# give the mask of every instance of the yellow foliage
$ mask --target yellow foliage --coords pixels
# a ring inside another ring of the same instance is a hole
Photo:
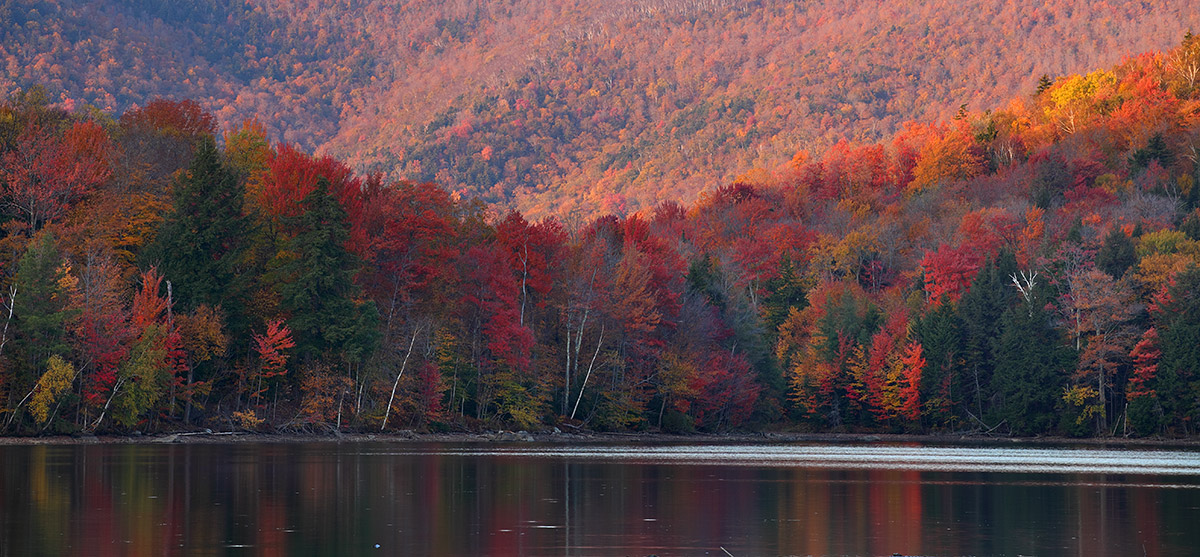
[[[1068,404],[1076,408],[1080,409],[1080,413],[1076,420],[1076,424],[1082,424],[1097,415],[1103,415],[1104,411],[1104,407],[1100,400],[1097,390],[1089,386],[1081,386],[1077,385],[1065,390],[1062,398]]]
[[[1143,257],[1138,264],[1135,276],[1142,285],[1145,292],[1151,293],[1159,290],[1173,277],[1199,262],[1195,256],[1178,253],[1167,254],[1155,253]]]
[[[76,372],[72,364],[55,355],[48,360],[48,368],[38,381],[28,407],[31,414],[38,423],[46,423],[50,417],[50,409],[56,402],[63,392],[69,390],[74,381]]]
[[[1154,254],[1181,254],[1195,257],[1200,256],[1200,242],[1189,239],[1183,231],[1164,229],[1158,231],[1147,233],[1141,236],[1136,247],[1138,256],[1143,257]]]
[[[922,148],[916,165],[913,171],[913,181],[906,186],[906,194],[913,195],[926,191],[935,189],[947,183],[968,179],[978,175],[983,171],[983,158],[974,147],[970,138],[961,133],[954,132],[928,142]]]
[[[177,317],[177,324],[182,340],[184,348],[191,356],[195,362],[202,362],[225,355],[229,340],[223,329],[223,320],[221,315],[215,310],[209,306],[201,304],[189,315],[181,315]]]
[[[1094,115],[1107,113],[1114,104],[1118,80],[1112,71],[1096,71],[1085,75],[1074,75],[1061,81],[1049,90],[1050,105],[1046,107],[1046,114],[1057,123],[1061,131],[1068,134],[1073,134],[1079,129]]]
[[[262,426],[264,422],[264,419],[258,417],[255,411],[249,410],[244,412],[236,411],[231,414],[234,420],[241,429],[252,431],[256,430]]]

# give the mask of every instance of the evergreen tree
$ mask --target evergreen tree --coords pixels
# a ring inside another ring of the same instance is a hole
[[[288,323],[295,336],[297,354],[304,360],[330,355],[342,356],[348,362],[363,361],[373,350],[377,341],[379,316],[373,302],[364,302],[354,279],[361,265],[360,261],[345,248],[348,232],[345,211],[330,193],[328,181],[322,177],[303,201],[305,212],[292,220],[299,233],[291,240],[280,270],[283,279],[279,289],[282,309],[289,314]]]
[[[10,347],[15,383],[10,395],[19,398],[30,389],[51,356],[66,354],[69,349],[65,335],[66,325],[73,311],[68,308],[68,294],[64,288],[67,273],[53,234],[43,230],[32,239],[18,265],[15,281],[15,295],[13,299],[12,340]],[[10,400],[10,409],[18,402]]]
[[[222,306],[229,317],[230,328],[236,333],[246,331],[241,318],[245,286],[238,267],[242,261],[249,227],[246,218],[242,216],[243,191],[235,172],[224,164],[212,138],[204,137],[185,177],[176,185],[173,196],[174,210],[162,223],[154,244],[148,247],[142,258],[145,266],[155,265],[166,280],[172,283],[173,308],[182,313],[203,304],[213,307]]]
[[[1048,89],[1053,86],[1053,82],[1047,74],[1043,74],[1039,79],[1037,87],[1037,94],[1039,95]]]
[[[1075,365],[1075,352],[1063,342],[1061,332],[1054,327],[1045,308],[1045,296],[1036,287],[1027,300],[1009,309],[1002,318],[1001,331],[997,345],[993,385],[998,400],[992,414],[992,419],[1005,421],[1013,433],[1019,435],[1045,434],[1051,431],[1057,423],[1056,411],[1062,398],[1068,375]]]
[[[915,332],[922,346],[926,364],[921,376],[920,386],[922,414],[928,417],[934,426],[951,426],[955,418],[953,410],[962,389],[957,383],[958,377],[954,372],[959,366],[961,356],[962,330],[954,304],[943,303],[928,312],[916,323]]]
[[[1005,312],[1017,302],[1017,292],[1010,279],[1017,272],[1017,263],[1011,252],[1003,251],[981,269],[958,305],[958,317],[961,324],[961,347],[962,361],[957,370],[959,376],[956,381],[963,386],[961,403],[966,410],[981,419],[993,405],[993,394],[991,386],[997,355],[997,342],[1000,337],[1001,319]]]
[[[1158,161],[1159,165],[1165,168],[1170,166],[1173,162],[1174,158],[1161,134],[1155,134],[1148,141],[1145,147],[1137,150],[1130,156],[1129,163],[1131,170],[1135,172],[1149,166],[1152,161]]]
[[[1182,429],[1184,433],[1195,433],[1195,423],[1200,417],[1200,267],[1194,266],[1177,276],[1164,301],[1159,305],[1157,318],[1161,355],[1153,387],[1162,405],[1164,424],[1168,429]]]
[[[807,288],[803,285],[802,277],[797,274],[795,265],[788,256],[784,255],[781,261],[778,276],[769,281],[766,286],[766,293],[762,303],[765,324],[769,333],[773,339],[779,327],[787,318],[792,308],[802,311],[807,305]]]
[[[1095,263],[1097,267],[1107,273],[1115,279],[1120,279],[1128,269],[1134,266],[1138,260],[1133,241],[1118,229],[1114,228],[1105,238],[1100,250],[1096,254]]]

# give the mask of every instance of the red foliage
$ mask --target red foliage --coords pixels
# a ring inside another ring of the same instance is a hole
[[[918,342],[911,342],[907,345],[901,361],[903,367],[902,382],[900,393],[902,403],[901,408],[901,415],[910,420],[917,420],[920,414],[921,406],[919,389],[926,360],[923,355],[922,345]]]
[[[928,299],[935,305],[947,302],[957,302],[966,291],[983,263],[983,254],[968,246],[953,249],[943,243],[937,251],[927,252],[921,263],[921,267],[925,278],[925,289]]]
[[[698,422],[707,422],[715,428],[723,425],[744,423],[752,411],[761,391],[761,387],[755,379],[753,368],[743,355],[721,350],[711,354],[693,380],[692,389],[698,394],[690,407]]]
[[[534,344],[534,339],[530,328],[521,325],[518,306],[518,286],[503,246],[495,244],[488,246],[471,246],[464,257],[470,263],[464,274],[465,281],[464,301],[473,314],[472,321],[479,324],[480,331],[494,362],[519,372],[530,371],[530,351]]]
[[[163,279],[158,273],[156,267],[152,267],[141,274],[141,285],[133,299],[131,311],[131,322],[138,334],[152,324],[158,323],[164,318],[168,308],[168,300],[159,295]]]
[[[268,379],[286,373],[285,367],[288,359],[287,350],[295,347],[295,343],[292,338],[290,328],[280,319],[274,319],[267,322],[265,334],[261,335],[255,334],[253,338],[254,342],[254,349],[259,355],[262,368],[261,374],[263,379]]]
[[[144,107],[131,109],[121,116],[120,122],[125,128],[152,129],[193,139],[206,135],[215,136],[216,126],[215,119],[193,100],[173,101],[156,98]]]
[[[1133,362],[1133,371],[1129,379],[1128,398],[1133,399],[1148,396],[1153,397],[1156,391],[1149,387],[1153,382],[1157,372],[1157,363],[1162,354],[1158,346],[1158,337],[1156,328],[1152,328],[1144,332],[1141,339],[1135,346],[1129,355]]]
[[[108,145],[102,131],[94,123],[75,123],[63,138],[57,137],[49,130],[36,123],[29,123],[17,138],[13,149],[0,157],[0,180],[4,186],[4,200],[9,210],[28,222],[33,230],[63,214],[78,200],[110,176],[107,160]]]

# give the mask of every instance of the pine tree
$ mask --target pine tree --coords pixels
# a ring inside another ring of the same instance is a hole
[[[953,409],[962,390],[955,372],[961,358],[962,328],[953,303],[943,303],[933,308],[917,322],[914,331],[922,346],[926,363],[920,379],[919,389],[922,413],[929,418],[931,425],[942,426],[952,425],[954,418]]]
[[[146,266],[155,265],[166,280],[171,282],[173,306],[177,312],[186,312],[202,304],[212,307],[222,306],[228,316],[231,330],[236,334],[244,331],[245,325],[241,319],[245,286],[237,268],[243,257],[249,226],[242,214],[243,191],[235,172],[224,164],[212,138],[204,137],[185,177],[176,185],[173,196],[174,211],[162,224],[154,244],[148,247],[142,258]]]
[[[1133,241],[1120,230],[1114,228],[1105,238],[1103,243],[1096,255],[1095,262],[1096,266],[1116,279],[1120,279],[1138,260]]]
[[[1200,267],[1194,266],[1176,277],[1167,294],[1158,306],[1158,314],[1156,318],[1161,356],[1153,386],[1163,407],[1165,426],[1169,429],[1183,428],[1183,433],[1194,434],[1196,422],[1200,417],[1200,352]]]
[[[1016,273],[1017,263],[1011,252],[1000,252],[994,261],[989,261],[980,271],[958,305],[958,315],[961,326],[961,342],[962,360],[958,372],[957,382],[962,385],[962,402],[966,409],[981,419],[992,405],[992,378],[995,368],[998,348],[996,344],[1000,336],[1001,318],[1017,301],[1016,292],[1011,283],[1011,276]]]
[[[1011,308],[1004,314],[996,353],[993,387],[999,401],[992,413],[992,419],[1005,421],[1015,435],[1031,435],[1048,433],[1056,426],[1056,410],[1065,388],[1067,378],[1075,363],[1075,352],[1062,341],[1062,335],[1052,324],[1045,307],[1044,295],[1035,288],[1029,300]]]
[[[362,302],[360,290],[354,280],[361,266],[360,261],[345,248],[348,232],[345,212],[329,191],[329,182],[321,177],[315,189],[302,200],[305,212],[292,220],[299,233],[290,241],[280,272],[283,279],[279,289],[282,309],[290,315],[288,322],[294,334],[298,356],[302,359],[311,359],[329,355],[341,356],[348,362],[362,361],[370,354],[377,342],[378,314],[373,302]]]
[[[15,281],[15,296],[13,300],[13,341],[10,346],[15,381],[13,393],[25,393],[45,368],[48,357],[67,353],[69,349],[65,335],[66,325],[74,310],[68,309],[68,296],[63,287],[67,272],[52,232],[43,231],[32,239],[18,265]],[[10,401],[11,408],[17,401]]]

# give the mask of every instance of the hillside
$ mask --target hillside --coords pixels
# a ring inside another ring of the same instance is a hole
[[[436,180],[457,193],[520,209],[531,216],[625,213],[666,200],[689,201],[755,167],[775,171],[801,148],[818,155],[840,140],[873,141],[892,136],[905,121],[948,121],[959,109],[984,110],[1032,90],[1042,74],[1056,76],[1114,64],[1124,56],[1171,47],[1189,26],[1200,28],[1200,13],[1184,0],[1153,3],[1034,1],[948,3],[685,0],[566,1],[434,2],[225,0],[60,2],[17,0],[0,5],[0,93],[41,82],[57,98],[88,102],[115,114],[158,97],[196,100],[227,129],[253,116],[266,126],[270,139],[339,157],[361,171],[379,171],[393,179]]]
[[[1041,84],[994,111],[964,111],[947,124],[911,121],[882,142],[838,143],[819,156],[797,156],[775,174],[760,173],[704,193],[691,205],[667,201],[640,212],[568,222],[531,218],[453,196],[438,185],[358,175],[340,160],[269,142],[262,127],[244,126],[216,141],[216,121],[192,101],[158,101],[120,115],[63,110],[32,89],[0,105],[0,432],[148,431],[189,427],[289,431],[577,427],[606,430],[717,431],[766,428],[874,432],[969,432],[1010,435],[1197,435],[1200,412],[1200,128],[1200,38],[1187,34],[1179,46]]]

